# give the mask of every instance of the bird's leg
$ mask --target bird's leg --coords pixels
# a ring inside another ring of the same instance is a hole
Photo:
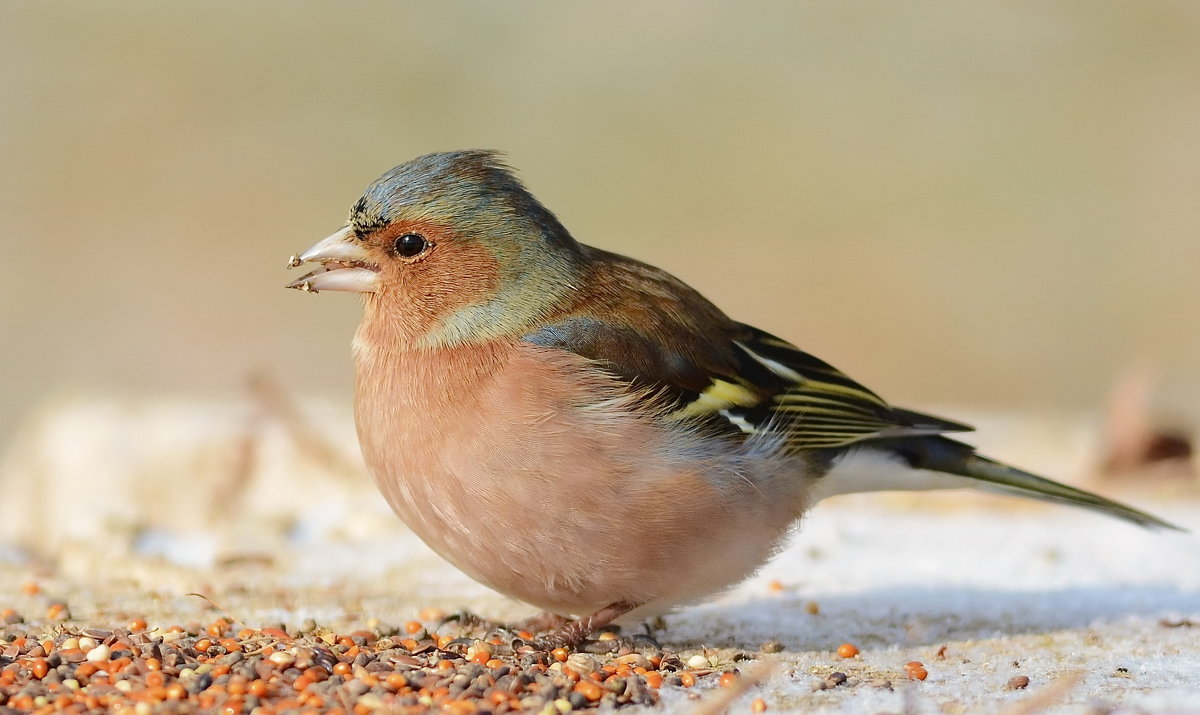
[[[543,611],[542,613],[519,622],[508,629],[515,631],[523,631],[534,634],[561,629],[569,623],[570,619],[558,614],[547,611]]]
[[[439,630],[448,623],[456,623],[462,628],[478,628],[489,632],[495,630],[506,630],[510,627],[506,624],[488,619],[466,610],[462,610],[451,614],[442,619],[437,626]]]
[[[631,602],[621,601],[606,606],[588,616],[567,623],[553,632],[535,639],[532,644],[540,650],[550,650],[560,647],[572,647],[576,646],[595,630],[602,628],[621,616],[631,611],[639,605]]]

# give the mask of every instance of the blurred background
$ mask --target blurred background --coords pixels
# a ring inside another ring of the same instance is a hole
[[[453,570],[394,519],[362,469],[352,423],[350,342],[361,312],[354,296],[285,291],[287,258],[338,228],[365,186],[386,170],[421,153],[462,148],[497,148],[579,240],[659,265],[691,283],[733,316],[771,331],[830,361],[895,403],[979,425],[968,440],[999,458],[1116,497],[1200,533],[1200,481],[1191,446],[1200,426],[1200,3],[1189,0],[1018,2],[571,2],[59,1],[0,1],[0,624],[65,618],[109,630],[129,613],[163,626],[231,614],[249,624],[401,623],[434,606],[509,620],[532,615]],[[1090,663],[1080,706],[1165,710],[1164,689],[1184,688],[1194,710],[1196,646],[1183,640],[1196,615],[1200,550],[1193,534],[1172,539],[1066,509],[986,496],[886,494],[832,500],[809,515],[795,545],[723,605],[673,616],[671,638],[749,646],[787,632],[788,649],[818,650],[788,667],[803,674],[827,667],[833,643],[890,644],[885,659],[931,658],[895,647],[962,640],[953,652],[983,664],[1022,661],[1037,686]],[[968,681],[973,697],[998,697],[990,672],[933,677],[927,687]],[[994,641],[997,633],[1044,633],[1038,640]]]
[[[1200,5],[1187,2],[1081,2],[984,5],[816,3],[314,3],[19,3],[0,3],[0,256],[0,445],[16,446],[19,425],[49,398],[100,390],[117,394],[242,396],[248,374],[265,374],[295,394],[320,395],[348,408],[351,379],[349,345],[360,308],[345,294],[310,296],[283,289],[286,258],[334,230],[367,183],[397,163],[430,151],[474,147],[503,149],[531,188],[581,240],[661,265],[694,285],[734,316],[795,341],[903,405],[1017,411],[1101,411],[1122,375],[1143,369],[1154,409],[1184,422],[1196,417],[1200,389]]]

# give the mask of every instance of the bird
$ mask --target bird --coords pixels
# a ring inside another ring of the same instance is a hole
[[[386,171],[353,203],[345,226],[287,262],[314,269],[287,286],[309,292],[340,291],[361,294],[364,314],[353,339],[355,424],[366,466],[393,511],[433,550],[467,575],[500,593],[543,610],[548,630],[533,641],[542,648],[575,646],[617,619],[650,618],[720,593],[745,580],[780,550],[806,511],[823,498],[850,492],[970,487],[1091,509],[1147,528],[1179,529],[1148,513],[990,459],[950,435],[973,429],[961,423],[894,406],[833,366],[768,332],[731,318],[689,285],[655,266],[578,242],[556,216],[532,195],[498,151],[465,150],[426,154]]]

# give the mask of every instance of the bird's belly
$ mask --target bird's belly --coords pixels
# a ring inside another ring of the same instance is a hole
[[[670,604],[698,599],[740,581],[770,556],[803,507],[804,478],[790,462],[747,456],[731,443],[723,453],[691,432],[673,430],[632,408],[632,396],[613,394],[611,385],[545,365],[538,354],[517,353],[497,366],[489,376],[452,393],[434,393],[426,382],[404,395],[359,392],[356,410],[364,457],[390,506],[428,545],[471,577],[506,595],[554,612],[582,614],[617,601]]]

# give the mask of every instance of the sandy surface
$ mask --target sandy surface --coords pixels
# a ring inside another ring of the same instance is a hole
[[[718,667],[745,657],[774,664],[763,683],[733,703],[733,712],[748,712],[750,698],[763,697],[775,711],[868,712],[990,712],[1050,693],[1054,712],[1083,712],[1111,707],[1158,712],[1200,712],[1200,540],[1189,534],[1152,533],[1101,518],[1060,509],[983,508],[942,498],[914,512],[906,501],[879,495],[823,504],[807,519],[792,545],[752,580],[716,600],[669,615],[658,637],[685,656],[706,655]],[[53,569],[8,549],[0,566],[0,606],[13,607],[35,621],[53,600],[66,600],[78,623],[113,623],[139,614],[160,625],[213,618],[213,605],[189,593],[202,592],[246,625],[301,625],[311,618],[324,625],[361,627],[370,618],[401,624],[424,606],[467,609],[507,619],[528,611],[470,581],[436,557],[402,527],[394,527],[357,542],[295,537],[287,547],[257,556],[248,548],[239,560],[195,567],[144,554],[114,561],[80,547]],[[1200,531],[1200,504],[1158,504],[1159,513]],[[671,712],[715,685],[703,681],[694,690],[665,690],[661,709]],[[153,548],[182,562],[195,550],[194,540],[161,538]],[[924,664],[929,675],[923,683],[906,679],[903,665],[914,659]],[[821,680],[837,670],[849,676],[846,685],[819,690]],[[695,557],[702,568],[705,541],[720,537],[697,528]],[[856,658],[840,659],[834,650],[845,641],[861,649]],[[1026,690],[1008,690],[1009,680],[1022,674],[1030,679]],[[783,645],[779,653],[763,654],[760,645],[775,639]],[[22,585],[36,580],[42,592],[30,596]]]
[[[1192,533],[1153,532],[1071,509],[961,494],[864,495],[824,501],[806,518],[788,548],[751,580],[714,600],[669,614],[655,636],[685,659],[704,655],[718,670],[735,666],[763,681],[732,703],[732,712],[749,712],[751,698],[762,697],[773,712],[1023,712],[1044,701],[1055,712],[1200,712],[1200,516],[1200,500],[1194,480],[1091,485],[1188,528]],[[0,470],[0,609],[13,608],[37,625],[52,602],[66,602],[78,626],[114,626],[138,616],[160,626],[210,621],[224,612],[247,627],[302,626],[311,620],[339,631],[403,624],[425,607],[469,610],[504,621],[532,614],[529,608],[490,592],[449,567],[392,517],[357,463],[348,414],[319,401],[304,408],[323,416],[335,455],[314,453],[276,416],[262,417],[261,406],[96,400],[57,405],[29,427]],[[1050,474],[1085,474],[1090,435],[1087,423],[984,419],[989,450]],[[671,713],[717,697],[715,678],[705,678],[693,689],[664,689],[660,710]],[[722,537],[697,523],[692,558],[704,569],[705,545]],[[929,676],[919,683],[905,678],[905,663],[922,662]],[[861,654],[849,660],[835,655],[840,643],[856,644]],[[845,684],[822,690],[824,679],[837,671],[848,676]],[[1030,679],[1024,690],[1006,688],[1019,675]],[[778,640],[778,653],[762,647]]]

